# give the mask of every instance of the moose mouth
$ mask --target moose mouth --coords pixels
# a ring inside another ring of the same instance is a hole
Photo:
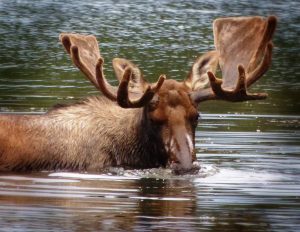
[[[199,162],[195,161],[193,162],[191,167],[188,169],[183,169],[179,161],[172,161],[168,163],[168,168],[170,168],[171,169],[173,174],[178,175],[188,175],[186,174],[193,175],[198,174],[199,171],[201,167],[200,166]]]

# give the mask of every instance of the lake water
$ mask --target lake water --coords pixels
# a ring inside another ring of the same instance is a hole
[[[298,1],[212,1],[90,1],[52,1],[48,0],[34,1],[1,0],[0,8],[0,112],[27,113],[43,113],[54,103],[71,102],[98,93],[71,63],[58,40],[59,32],[87,33],[96,35],[100,42],[101,53],[106,62],[106,73],[112,83],[116,82],[112,72],[111,61],[113,57],[123,57],[134,61],[144,72],[147,79],[154,82],[161,73],[166,73],[169,78],[183,79],[197,55],[213,48],[212,22],[217,16],[276,15],[280,21],[274,38],[275,48],[272,66],[266,75],[253,87],[251,91],[266,91],[270,95],[265,101],[237,103],[205,102],[200,106],[201,116],[196,134],[197,159],[202,167],[198,175],[173,176],[168,169],[133,170],[113,169],[105,173],[77,173],[43,172],[26,174],[0,173],[0,231],[300,231],[300,105],[299,100],[300,80],[299,12],[300,6]]]

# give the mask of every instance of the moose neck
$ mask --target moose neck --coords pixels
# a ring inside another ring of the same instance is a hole
[[[142,118],[141,119],[139,128],[141,137],[141,142],[147,151],[149,160],[150,163],[152,160],[156,162],[155,166],[165,166],[167,162],[168,157],[165,149],[161,133],[162,129],[161,125],[156,123],[151,120],[150,119],[148,111],[149,110],[147,106],[143,108]]]
[[[116,151],[112,151],[115,153],[116,165],[119,166],[125,166],[136,168],[149,168],[156,167],[165,166],[167,161],[167,157],[166,152],[164,148],[163,143],[161,136],[161,128],[150,120],[148,115],[148,111],[147,107],[139,109],[121,109],[122,114],[126,115],[123,119],[123,129],[119,132],[122,134],[118,143],[125,145],[126,146],[117,146]]]

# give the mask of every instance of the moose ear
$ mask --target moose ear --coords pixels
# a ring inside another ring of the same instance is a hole
[[[118,79],[120,83],[122,79],[126,68],[130,68],[132,72],[129,83],[128,87],[128,91],[132,93],[143,93],[146,88],[148,87],[148,83],[147,82],[143,77],[143,75],[139,68],[134,64],[130,61],[122,58],[114,58],[112,62],[113,68],[115,72],[117,79]]]
[[[210,51],[197,58],[194,63],[187,78],[186,77],[185,83],[190,89],[194,91],[208,87],[209,83],[209,79],[207,73],[209,71],[213,73],[215,73],[218,65],[218,60],[219,56],[217,51]]]

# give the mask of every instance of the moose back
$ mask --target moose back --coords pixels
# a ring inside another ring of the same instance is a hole
[[[197,108],[200,102],[208,100],[224,100],[234,102],[263,99],[268,95],[261,93],[249,94],[247,89],[262,76],[270,66],[273,46],[271,41],[276,27],[276,19],[273,15],[267,18],[259,17],[245,17],[223,18],[216,19],[213,24],[215,50],[207,53],[197,58],[187,76],[181,82],[171,79],[166,79],[165,75],[161,75],[156,83],[148,83],[139,68],[131,62],[125,59],[117,58],[113,59],[113,67],[119,83],[118,87],[110,85],[103,73],[103,59],[100,54],[97,41],[95,36],[64,33],[60,35],[60,40],[74,63],[103,95],[91,97],[74,104],[54,107],[43,115],[0,115],[0,171],[62,170],[79,171],[99,171],[106,167],[117,166],[132,168],[170,167],[176,173],[181,173],[198,170],[198,166],[194,164],[196,160],[195,143],[195,131],[198,121],[198,112]],[[218,66],[222,74],[222,79],[216,78],[215,74]]]

